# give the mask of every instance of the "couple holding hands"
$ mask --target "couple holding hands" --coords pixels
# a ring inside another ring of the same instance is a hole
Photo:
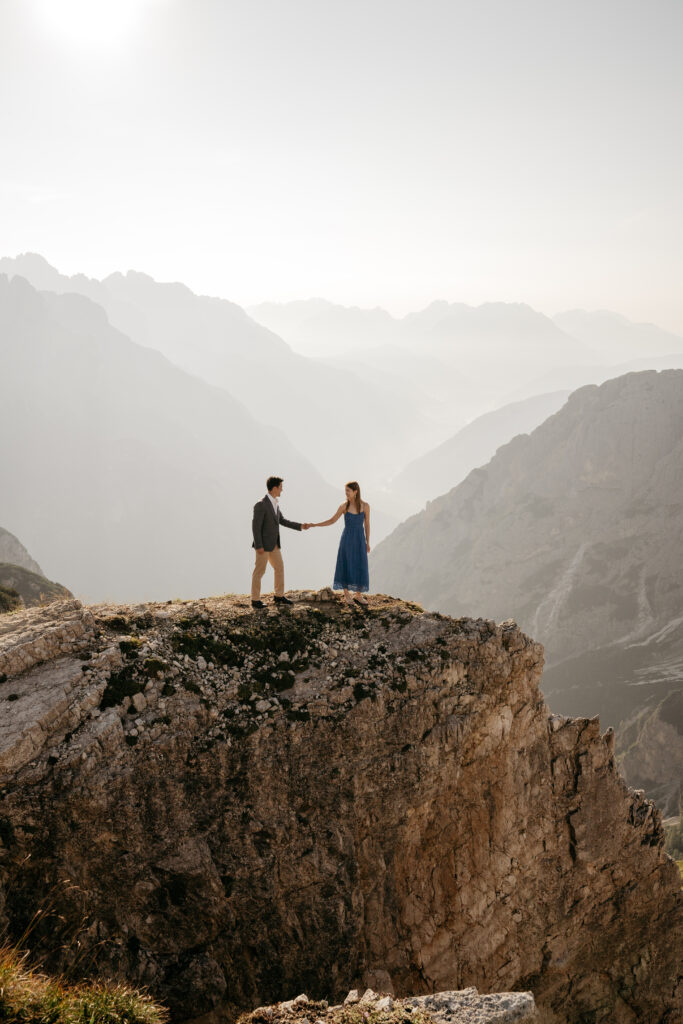
[[[367,599],[361,595],[369,590],[368,554],[370,550],[370,507],[361,498],[359,483],[353,481],[344,486],[346,499],[331,518],[319,523],[300,523],[287,520],[279,509],[279,498],[283,489],[283,478],[272,476],[267,479],[267,495],[254,506],[252,525],[255,565],[252,577],[251,598],[252,607],[258,609],[266,607],[260,599],[261,581],[269,562],[274,568],[274,602],[279,605],[289,605],[293,603],[284,593],[284,568],[280,546],[279,526],[300,530],[331,525],[344,515],[344,528],[340,540],[334,577],[333,589],[343,591],[343,601],[351,606],[356,605],[367,607]]]

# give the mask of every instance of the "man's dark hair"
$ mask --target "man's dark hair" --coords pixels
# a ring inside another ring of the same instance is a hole
[[[275,476],[270,476],[267,480],[267,490],[270,492],[273,488],[278,486],[283,483],[283,478]]]

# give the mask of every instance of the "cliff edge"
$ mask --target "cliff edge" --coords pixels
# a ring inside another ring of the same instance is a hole
[[[642,794],[628,789],[615,768],[613,733],[601,735],[597,719],[568,719],[550,714],[538,689],[543,650],[513,624],[443,617],[391,599],[374,598],[366,616],[340,608],[322,594],[301,594],[293,610],[253,614],[246,599],[227,597],[194,602],[83,608],[75,601],[9,614],[0,623],[0,922],[17,938],[41,907],[28,941],[47,963],[126,979],[169,1004],[176,1020],[226,1014],[307,992],[312,999],[337,999],[356,983],[408,995],[475,986],[481,993],[530,989],[543,1022],[675,1023],[683,1018],[680,958],[683,911],[677,865],[664,854],[660,813]]]

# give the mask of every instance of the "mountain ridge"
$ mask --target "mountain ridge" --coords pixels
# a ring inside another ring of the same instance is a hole
[[[226,392],[178,369],[159,352],[137,345],[107,322],[106,314],[88,297],[36,291],[24,278],[0,276],[0,303],[4,368],[0,381],[0,426],[4,436],[14,436],[14,445],[3,448],[0,459],[5,486],[0,497],[0,520],[20,532],[52,578],[67,579],[78,595],[140,597],[162,592],[221,590],[229,580],[251,576],[249,510],[235,506],[231,483],[237,478],[256,500],[264,493],[267,473],[279,470],[292,486],[292,496],[312,520],[332,506],[337,496],[281,433],[256,421],[241,404]],[[292,534],[287,559],[289,582],[324,581],[324,566],[334,563],[334,537],[320,536],[307,549],[293,542],[301,539]],[[47,521],[42,511],[45,492],[53,495],[51,519]],[[243,538],[237,546],[228,539],[233,536]],[[284,505],[294,519],[295,507]]]
[[[111,325],[138,344],[161,352],[179,368],[225,390],[269,426],[284,430],[292,444],[306,455],[325,479],[347,480],[369,474],[380,482],[402,459],[405,451],[418,453],[424,445],[423,438],[433,439],[439,430],[422,411],[407,407],[390,432],[381,429],[384,422],[393,418],[394,401],[363,378],[345,368],[331,367],[295,352],[283,339],[249,317],[241,307],[224,299],[198,295],[182,283],[158,283],[150,275],[137,271],[115,272],[101,282],[81,275],[62,276],[41,257],[0,259],[0,273],[26,275],[34,284],[49,285],[49,291],[82,293],[104,309]],[[339,396],[344,396],[338,428],[329,409]],[[376,441],[371,455],[366,441],[369,428]],[[311,430],[311,421],[326,424],[326,432]]]
[[[628,723],[635,717],[642,722],[671,694],[683,690],[683,635],[680,629],[683,565],[683,370],[635,373],[572,393],[564,406],[528,435],[520,435],[499,449],[489,463],[472,471],[463,482],[399,526],[371,555],[371,573],[378,587],[444,613],[512,617],[544,644],[548,661],[542,685],[548,701],[560,714],[599,714],[630,745],[635,741]],[[647,735],[655,743],[656,728],[640,733],[639,755],[622,759],[630,781],[643,785],[672,813],[676,808],[683,778],[670,774],[683,756],[682,736],[671,734],[670,755],[653,774],[654,748],[646,748]]]

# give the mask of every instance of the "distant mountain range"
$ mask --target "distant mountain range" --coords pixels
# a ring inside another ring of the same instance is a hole
[[[371,577],[375,587],[446,613],[515,620],[546,647],[548,665],[541,685],[553,710],[570,714],[600,714],[604,725],[618,726],[683,686],[683,370],[631,374],[572,393],[565,405],[528,435],[519,436],[501,448],[487,464],[472,471],[463,482],[398,527],[371,555]]]
[[[136,344],[110,325],[102,308],[80,295],[36,291],[24,278],[0,276],[0,434],[5,441],[0,452],[0,521],[22,538],[52,579],[67,579],[76,594],[89,600],[188,597],[247,589],[252,567],[250,516],[253,503],[265,493],[265,476],[276,471],[286,478],[282,506],[290,518],[316,520],[330,514],[340,498],[281,432],[260,422],[226,392],[180,370],[159,353]],[[336,544],[335,531],[285,532],[287,585],[321,585],[330,581]]]
[[[113,273],[101,281],[80,274],[64,276],[38,254],[0,259],[0,273],[23,276],[39,291],[82,294],[104,309],[110,324],[136,343],[161,352],[178,367],[224,389],[244,405],[259,422],[279,428],[327,481],[339,488],[349,478],[359,478],[382,501],[382,491],[408,464],[447,440],[471,420],[508,403],[615,377],[608,364],[613,358],[623,364],[627,360],[683,353],[683,340],[652,325],[634,325],[615,314],[571,312],[550,318],[521,303],[488,303],[478,307],[440,301],[398,320],[383,310],[348,308],[317,299],[284,304],[266,303],[246,311],[227,300],[198,295],[180,283],[160,283],[142,272]],[[682,356],[667,365],[683,365]]]
[[[248,309],[253,318],[276,332],[300,352],[322,354],[361,375],[363,365],[371,372],[383,369],[390,375],[401,377],[413,391],[416,401],[447,429],[443,441],[467,422],[502,405],[552,391],[571,390],[588,383],[598,383],[632,369],[655,367],[650,360],[677,355],[660,366],[683,366],[683,338],[650,324],[635,324],[612,312],[570,311],[551,318],[522,303],[486,303],[477,307],[437,300],[424,309],[397,320],[382,309],[365,310],[338,306],[320,299],[281,304],[267,303]],[[630,365],[631,360],[645,360],[641,366]]]
[[[111,325],[137,344],[160,352],[179,368],[225,390],[244,405],[259,422],[283,431],[294,445],[340,492],[348,478],[381,481],[404,466],[405,459],[423,452],[443,436],[442,428],[414,403],[404,404],[398,416],[399,397],[386,387],[378,388],[365,374],[300,355],[276,334],[252,320],[241,307],[222,299],[197,295],[181,283],[160,283],[142,272],[115,273],[100,281],[78,274],[70,277],[61,274],[39,255],[29,253],[15,258],[0,259],[0,273],[22,276],[41,291],[84,295],[104,310]]]
[[[596,311],[574,310],[558,314],[552,318],[560,329],[584,343],[590,350],[595,361],[613,365],[635,360],[683,352],[683,340],[680,336],[649,323],[634,323],[615,313],[608,311]]]
[[[244,509],[262,493],[266,474],[281,471],[286,477],[285,509],[296,518],[323,519],[338,504],[345,479],[358,478],[374,508],[373,544],[403,515],[453,485],[517,433],[530,430],[564,399],[532,384],[547,377],[581,379],[610,371],[595,361],[614,351],[656,352],[683,341],[651,326],[633,325],[612,314],[565,314],[553,320],[522,304],[491,303],[476,308],[439,301],[398,321],[383,310],[349,310],[321,300],[258,308],[255,312],[287,335],[285,340],[228,301],[196,295],[181,284],[160,284],[141,272],[115,273],[102,280],[62,275],[38,255],[0,259],[0,343],[5,371],[0,381],[1,419],[14,442],[0,453],[0,469],[8,485],[0,495],[0,515],[31,544],[52,577],[67,579],[80,595],[122,598],[242,588],[250,553],[235,558],[214,539],[244,529]],[[292,537],[289,584],[327,583],[336,541],[335,531],[318,531],[315,540]],[[288,343],[294,335],[330,355],[318,359],[293,351]],[[516,389],[533,393],[501,409],[502,398]],[[58,530],[44,511],[45,493],[54,506]],[[648,361],[676,359],[650,354]],[[386,503],[396,519],[381,514]]]

